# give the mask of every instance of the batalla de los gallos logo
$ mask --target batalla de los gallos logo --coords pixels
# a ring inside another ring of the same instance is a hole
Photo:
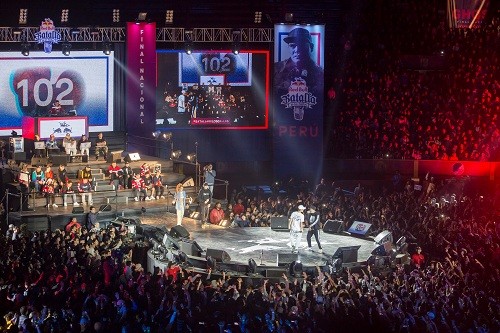
[[[60,32],[56,30],[53,22],[50,18],[46,18],[42,22],[40,27],[40,31],[35,33],[35,39],[38,44],[44,44],[44,53],[51,53],[52,49],[52,44],[58,44],[61,40],[61,36]]]
[[[306,82],[302,77],[297,77],[293,80],[292,80],[287,93],[281,96],[281,105],[285,105],[285,109],[292,109],[293,111],[294,119],[298,121],[302,121],[304,116],[305,109],[310,109],[317,104],[317,99],[309,90]]]

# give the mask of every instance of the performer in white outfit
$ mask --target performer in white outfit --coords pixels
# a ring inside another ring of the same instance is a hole
[[[302,236],[304,220],[304,215],[303,213],[305,209],[304,205],[299,205],[298,210],[292,213],[289,219],[290,239],[292,249],[292,253],[298,253],[298,249],[299,249]]]

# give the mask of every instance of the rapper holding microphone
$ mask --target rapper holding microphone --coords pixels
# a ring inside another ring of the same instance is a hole
[[[309,228],[306,238],[307,238],[308,247],[307,249],[308,251],[312,251],[311,243],[311,239],[314,234],[319,249],[318,252],[321,253],[323,252],[322,249],[320,242],[319,236],[320,226],[320,214],[316,211],[316,207],[314,206],[310,206],[307,217],[307,220]]]

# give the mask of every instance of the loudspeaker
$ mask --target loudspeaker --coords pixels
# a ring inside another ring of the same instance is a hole
[[[341,259],[343,264],[348,263],[357,262],[358,258],[358,251],[360,247],[360,245],[356,246],[342,247],[340,247],[337,249],[333,256],[334,259],[339,258]]]
[[[192,177],[188,177],[190,178],[185,179],[182,184],[184,188],[185,187],[193,187],[195,185],[194,182],[193,178]]]
[[[326,233],[334,234],[341,233],[343,230],[342,221],[336,220],[327,220],[324,225],[323,227],[323,231]]]
[[[26,152],[14,152],[13,155],[13,159],[17,161],[25,161],[26,159]]]
[[[298,254],[286,253],[281,253],[283,254],[278,253],[277,256],[277,265],[280,266],[284,266],[289,264],[293,262],[298,260]]]
[[[126,161],[124,162],[140,161],[140,157],[139,153],[130,153],[126,155],[124,159]]]
[[[44,157],[37,157],[33,156],[31,159],[31,164],[32,166],[36,166],[40,165],[40,166],[49,164],[48,163],[48,158]]]
[[[391,242],[392,244],[393,240],[392,234],[390,231],[386,230],[385,230],[381,232],[374,238],[374,242],[378,244],[384,244],[387,242]]]
[[[268,278],[281,278],[284,272],[285,274],[286,272],[286,270],[284,269],[266,269],[265,272],[265,277]]]
[[[23,223],[27,225],[27,229],[31,231],[37,231],[50,230],[51,228],[51,222],[49,216],[44,214],[45,215],[29,215],[21,216],[21,224],[24,224]]]
[[[189,232],[181,225],[177,225],[173,227],[172,227],[170,231],[170,236],[174,237],[175,238],[189,238],[190,236]]]
[[[280,231],[289,231],[288,226],[288,218],[285,216],[281,216],[277,217],[271,217],[271,230]]]
[[[121,150],[119,151],[108,151],[106,162],[108,163],[112,163],[113,161],[119,163],[121,162],[121,155],[123,151]]]
[[[65,155],[51,155],[50,158],[51,163],[56,166],[61,165],[67,166],[68,162],[69,155],[63,154]]]
[[[192,241],[184,239],[183,239],[178,243],[179,247],[179,250],[183,252],[187,255],[193,256],[200,257],[202,250],[201,248],[196,241]]]
[[[111,205],[107,204],[104,204],[99,207],[99,212],[107,211],[111,211]]]
[[[208,248],[206,252],[206,257],[211,257],[218,262],[226,263],[230,261],[231,261],[231,259],[229,255],[226,251],[217,249],[212,249]]]
[[[72,212],[72,214],[83,214],[84,212],[84,208],[82,207],[73,207]]]

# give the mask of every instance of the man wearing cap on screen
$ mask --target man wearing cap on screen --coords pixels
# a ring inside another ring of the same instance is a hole
[[[304,213],[305,208],[302,204],[298,206],[298,210],[292,213],[289,219],[290,240],[292,249],[292,253],[297,253],[300,246],[300,243],[302,236],[304,220]]]
[[[311,56],[314,46],[310,32],[306,29],[302,28],[295,28],[288,33],[288,36],[283,39],[288,45],[290,54],[290,58],[274,64],[274,86],[278,91],[285,92],[289,89],[291,82],[299,78],[303,79],[306,82],[309,92],[318,93],[323,88],[324,72],[322,68],[318,66]]]

